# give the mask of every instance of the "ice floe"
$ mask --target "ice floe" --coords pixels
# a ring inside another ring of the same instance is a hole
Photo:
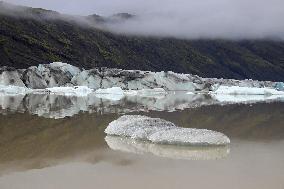
[[[154,89],[149,89],[133,90],[125,91],[125,93],[126,95],[135,96],[135,95],[143,97],[154,97],[158,98],[163,97],[168,93],[164,90],[166,89],[160,88],[152,88]]]
[[[283,95],[284,97],[284,93],[283,91],[279,91],[275,89],[271,88],[265,88],[249,87],[231,86],[220,86],[214,91],[210,93],[214,94],[218,94],[235,95],[272,95]]]
[[[217,100],[218,102],[223,103],[233,104],[234,103],[250,103],[265,102],[280,101],[284,101],[284,95],[239,95],[221,94],[211,94],[212,98]]]
[[[120,100],[125,97],[124,92],[120,87],[113,87],[111,88],[103,89],[99,89],[95,91],[95,96],[99,98],[111,100],[116,101]]]
[[[25,87],[22,87],[10,85],[0,85],[0,94],[3,95],[22,95],[26,94],[31,91],[31,90]]]
[[[173,159],[192,160],[213,160],[226,158],[230,152],[230,149],[228,145],[224,146],[183,146],[163,145],[155,144],[150,142],[134,140],[130,138],[113,136],[105,136],[105,140],[108,145],[112,150],[116,150],[124,152],[139,154],[149,154],[154,155],[160,157]]]
[[[46,89],[49,93],[58,94],[56,95],[73,96],[88,96],[91,92],[92,94],[93,90],[87,87],[83,86],[77,86],[73,87],[58,87],[48,88]]]
[[[172,123],[162,119],[158,118],[151,118],[146,116],[136,115],[125,115],[114,121],[109,124],[105,130],[105,134],[125,137],[129,137],[133,139],[147,141],[160,144],[168,144],[191,145],[226,145],[230,143],[230,139],[228,137],[221,133],[204,129],[200,129],[184,128],[178,127]]]

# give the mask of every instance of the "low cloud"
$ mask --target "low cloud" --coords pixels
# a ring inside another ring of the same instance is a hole
[[[213,39],[217,38],[228,39],[260,39],[265,38],[284,39],[284,0],[202,0],[198,1],[194,0],[154,0],[150,1],[140,0],[106,0],[102,1],[96,0],[83,0],[79,1],[75,0],[39,0],[35,1],[31,0],[9,0],[8,2],[36,7],[40,7],[54,10],[68,14],[79,15],[87,15],[95,13],[106,16],[120,12],[126,12],[137,15],[132,19],[128,19],[122,22],[108,24],[107,27],[111,30],[118,33],[149,36],[170,37],[193,39],[208,38]]]

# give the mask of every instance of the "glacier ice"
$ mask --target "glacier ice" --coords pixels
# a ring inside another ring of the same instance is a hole
[[[77,86],[73,87],[58,87],[48,88],[46,89],[48,93],[51,93],[59,95],[72,96],[88,96],[91,92],[92,94],[93,90],[87,87],[83,86]]]
[[[264,88],[253,87],[249,87],[231,86],[220,86],[214,91],[210,93],[213,94],[219,94],[236,95],[284,95],[284,93],[283,91],[279,91],[275,89],[271,88],[267,88],[263,87]]]
[[[277,82],[275,85],[275,89],[279,91],[284,91],[284,82]]]
[[[284,100],[284,95],[241,95],[223,94],[211,94],[211,97],[216,100],[220,103],[227,104],[232,104],[236,103],[243,104],[250,104],[258,102],[271,102],[276,101],[283,102]],[[215,103],[217,104],[219,103]]]
[[[121,100],[123,97],[124,99],[124,91],[119,87],[111,87],[113,88],[101,89],[97,89],[95,92],[96,97],[100,98],[105,99],[116,101]]]
[[[124,115],[109,124],[105,130],[105,134],[125,137],[129,137],[133,139],[147,141],[160,144],[168,144],[191,145],[226,145],[230,143],[230,139],[228,137],[221,133],[214,131],[203,129],[182,128],[177,126],[170,122],[159,118],[151,118],[146,116],[136,115]]]
[[[192,160],[211,160],[222,159],[228,156],[230,149],[228,145],[224,146],[183,146],[163,145],[155,144],[150,142],[134,140],[130,138],[125,137],[109,136],[105,136],[105,140],[108,145],[112,150],[116,150],[124,152],[139,154],[151,154],[160,157],[173,159]]]
[[[236,93],[236,90],[243,94],[248,88],[251,92],[254,87],[256,92],[269,93],[274,94],[281,91],[281,86],[283,89],[283,83],[279,82],[246,80],[221,79],[211,78],[204,78],[190,74],[181,74],[168,71],[155,72],[135,70],[126,70],[111,68],[97,68],[89,70],[83,70],[68,64],[60,62],[55,62],[48,64],[41,64],[37,66],[33,66],[26,69],[16,69],[4,67],[0,69],[0,84],[5,85],[13,85],[35,89],[41,89],[57,87],[63,87],[84,86],[95,90],[108,88],[119,87],[123,90],[135,90],[137,93],[142,92],[145,96],[147,91],[141,91],[141,90],[154,89],[162,89],[166,91],[185,91],[195,93],[207,93],[210,91],[218,93],[224,93],[224,89],[229,89],[232,93]],[[163,93],[163,91],[156,91],[156,93]],[[240,87],[238,88],[229,88],[231,87]],[[152,93],[154,91],[148,91]]]
[[[1,95],[23,95],[31,91],[32,90],[25,87],[21,87],[12,85],[0,85],[0,91]]]

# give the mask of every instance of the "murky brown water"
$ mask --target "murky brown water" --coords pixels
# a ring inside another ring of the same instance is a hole
[[[13,113],[5,115],[0,115],[0,189],[51,189],[58,188],[62,189],[117,188],[228,188],[263,189],[267,188],[284,189],[284,103],[262,103],[251,105],[233,105],[219,106],[215,105],[172,112],[155,111],[139,113],[154,117],[158,117],[166,119],[184,127],[205,128],[223,132],[231,138],[231,143],[228,147],[212,148],[203,148],[163,146],[146,143],[135,143],[119,138],[105,138],[104,130],[109,123],[121,115],[114,114],[81,113],[72,117],[56,120],[23,113]]]

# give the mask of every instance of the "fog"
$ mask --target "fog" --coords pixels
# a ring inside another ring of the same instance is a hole
[[[166,37],[188,38],[189,39],[206,38],[215,39],[213,38],[236,39],[260,39],[265,38],[284,39],[284,0],[202,0],[198,1],[194,0],[125,0],[60,0],[9,0],[5,2],[21,5],[44,8],[58,11],[66,14],[79,15],[88,15],[96,13],[100,15],[107,16],[121,12],[127,12],[138,16],[133,19],[129,19],[124,22],[112,23],[107,25],[108,29],[119,33],[140,35]]]

